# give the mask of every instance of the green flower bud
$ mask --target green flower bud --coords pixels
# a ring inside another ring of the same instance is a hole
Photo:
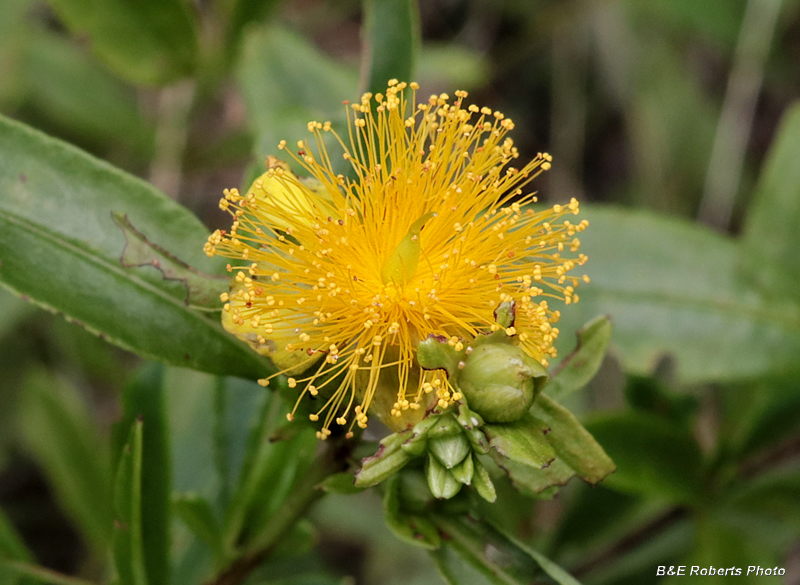
[[[469,442],[462,432],[460,434],[447,437],[442,437],[431,439],[428,444],[428,449],[447,469],[451,469],[463,461],[471,452],[471,447]]]
[[[459,377],[459,388],[466,398],[470,408],[481,415],[488,422],[510,422],[518,419],[528,412],[536,397],[548,379],[548,372],[541,364],[515,345],[487,343],[475,348],[466,361]]]
[[[449,499],[456,495],[460,490],[463,484],[457,480],[449,470],[437,461],[435,457],[429,455],[427,462],[426,473],[430,490],[434,497],[441,499]]]
[[[452,476],[463,484],[468,485],[471,483],[474,471],[473,458],[470,454],[459,464],[451,469]]]

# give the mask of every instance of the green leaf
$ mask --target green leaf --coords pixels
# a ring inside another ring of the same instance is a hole
[[[560,400],[588,384],[597,372],[603,360],[612,332],[612,324],[606,316],[600,316],[593,319],[576,332],[577,344],[574,350],[562,360],[556,368],[544,390],[552,398]]]
[[[589,431],[617,465],[617,472],[605,478],[604,485],[623,491],[664,498],[677,503],[699,504],[705,500],[705,490],[702,480],[702,457],[697,443],[683,426],[671,423],[659,417],[640,412],[634,413],[627,412],[598,416],[584,426]]]
[[[513,583],[513,581],[494,580],[472,564],[464,560],[463,556],[453,547],[448,544],[444,544],[437,550],[431,553],[431,557],[444,581],[449,585],[462,585],[467,583],[471,585],[495,585],[498,583],[504,584]]]
[[[284,557],[296,557],[306,555],[313,549],[318,539],[314,525],[309,521],[305,519],[299,519],[275,547],[273,554],[276,558]]]
[[[167,406],[168,422],[170,443],[169,450],[172,454],[173,489],[178,492],[190,492],[195,493],[213,503],[219,496],[223,479],[218,477],[214,459],[213,430],[214,422],[214,391],[215,377],[188,369],[168,368],[164,375],[164,389]]]
[[[574,469],[583,480],[595,484],[617,469],[613,462],[597,442],[570,411],[547,396],[542,394],[534,404],[532,411],[535,415],[549,425],[551,430],[547,437],[558,458]]]
[[[0,559],[0,578],[3,585],[16,585],[18,581],[14,580],[14,576],[19,577],[27,577],[31,580],[25,579],[19,582],[23,585],[27,585],[31,583],[54,585],[94,585],[93,583],[75,577],[67,576],[52,570],[33,564],[17,561],[7,561]]]
[[[4,290],[0,289],[0,338],[2,338],[11,331],[22,321],[36,310],[31,304],[24,301],[18,297]]]
[[[62,35],[34,29],[28,30],[29,41],[26,45],[26,55],[24,73],[28,91],[27,100],[37,111],[45,114],[57,127],[82,140],[94,144],[112,145],[115,149],[121,146],[126,150],[145,157],[152,146],[153,132],[142,116],[134,89],[126,85],[112,75],[72,40]]]
[[[575,475],[575,471],[560,458],[554,459],[547,467],[539,469],[493,454],[493,459],[508,475],[514,487],[524,493],[528,493],[534,496],[538,496],[550,488],[564,485]]]
[[[214,405],[215,377],[194,371],[169,367],[165,373],[164,389],[167,406],[170,446],[172,455],[173,489],[178,493],[192,493],[205,500],[213,506],[219,501],[224,479],[218,476],[215,461],[214,436],[212,430],[215,424]],[[173,527],[174,544],[172,549],[173,571],[172,583],[200,583],[206,580],[213,566],[212,550],[181,522],[174,522]],[[218,515],[222,512],[215,507],[215,511]]]
[[[536,468],[547,467],[555,458],[555,453],[544,435],[548,429],[547,424],[528,414],[518,421],[502,424],[487,424],[482,427],[491,445],[503,456],[514,461]]]
[[[173,496],[173,508],[177,517],[181,519],[197,537],[209,546],[216,564],[222,559],[224,553],[221,527],[214,512],[206,499],[194,493],[180,493]]]
[[[742,286],[735,275],[740,247],[733,241],[681,220],[659,217],[647,212],[605,208],[591,208],[583,212],[591,226],[581,234],[582,249],[591,257],[584,268],[593,281],[579,289],[581,302],[563,309],[559,328],[563,331],[574,329],[596,314],[608,314],[614,324],[613,342],[626,368],[637,373],[649,372],[663,354],[673,354],[677,359],[677,375],[684,383],[758,376],[774,370],[797,371],[800,348],[800,317],[795,309],[774,301],[767,301]]]
[[[121,265],[126,268],[150,266],[160,271],[164,280],[179,282],[186,290],[185,304],[193,308],[222,310],[220,294],[229,290],[230,279],[223,276],[213,276],[200,272],[174,256],[164,249],[150,241],[130,223],[126,215],[119,212],[112,212],[112,220],[122,231],[125,237],[125,246],[120,258]]]
[[[121,0],[104,0],[100,2],[88,2],[84,0],[48,0],[74,34],[90,37],[92,50],[119,74],[136,83],[161,84],[192,74],[196,65],[197,37],[195,20],[187,3],[181,0],[142,0],[132,3]]]
[[[237,542],[247,542],[265,530],[272,518],[291,494],[296,481],[308,468],[311,463],[318,442],[310,428],[288,440],[274,443],[269,440],[271,429],[265,425],[249,464],[244,468],[227,512],[227,517],[225,525],[226,551],[233,550]]]
[[[800,302],[800,258],[797,253],[800,243],[797,228],[800,223],[800,166],[796,163],[800,155],[800,103],[796,103],[784,115],[779,129],[762,170],[749,211],[742,241],[742,269],[744,274],[769,296],[776,299],[790,298],[796,303]]]
[[[751,455],[774,448],[783,441],[789,440],[800,431],[800,420],[796,413],[800,410],[800,394],[796,375],[784,378],[768,379],[733,386],[721,396],[725,415],[721,420],[720,435],[728,450],[735,460],[740,461]]]
[[[357,78],[354,70],[335,61],[315,48],[304,38],[279,26],[267,26],[253,31],[246,36],[238,69],[238,76],[255,140],[255,157],[263,162],[265,156],[278,153],[277,145],[281,139],[293,147],[299,139],[309,138],[307,123],[312,120],[341,122],[346,117],[341,101],[355,98]]]
[[[138,421],[142,427],[142,450],[140,494],[141,500],[141,530],[143,551],[147,580],[152,583],[168,583],[170,573],[170,561],[169,556],[170,542],[172,473],[168,440],[169,433],[164,392],[163,366],[157,364],[147,364],[124,389],[122,399],[123,418],[115,426],[114,430],[117,459],[120,460],[130,428]]]
[[[23,101],[25,88],[23,82],[25,65],[24,52],[28,44],[28,27],[20,26],[20,22],[24,22],[31,0],[6,0],[0,4],[0,62],[3,73],[3,82],[0,86],[0,111],[12,111]]]
[[[211,273],[217,269],[201,252],[207,231],[192,214],[147,184],[77,150],[11,120],[0,118],[0,151],[4,152],[0,165],[0,282],[17,293],[27,295],[40,305],[63,314],[111,342],[149,358],[182,366],[254,378],[270,371],[266,361],[222,329],[218,322],[189,309],[185,304],[186,290],[180,283],[165,281],[161,273],[153,267],[125,268],[119,262],[126,241],[123,233],[112,221],[111,211],[123,212],[138,231],[192,265]]]
[[[364,60],[362,69],[365,73],[361,86],[373,93],[385,93],[387,82],[391,79],[410,82],[413,76],[418,55],[421,35],[418,10],[416,0],[364,0],[365,23],[362,32],[365,49],[362,53]]]
[[[397,472],[413,458],[402,449],[402,444],[411,437],[411,430],[400,433],[395,433],[383,439],[375,454],[363,460],[361,468],[355,476],[355,487],[369,487],[387,479]]]
[[[754,533],[712,515],[699,518],[691,555],[684,563],[688,565],[685,576],[668,578],[663,581],[672,585],[684,583],[691,585],[702,585],[708,583],[713,579],[724,581],[756,585],[780,581],[779,577],[766,577],[762,575],[747,574],[749,566],[769,568],[780,566],[780,558],[776,551],[766,549],[761,539],[754,537]],[[698,574],[691,576],[691,566],[697,566],[698,570],[714,568],[715,572],[732,567],[742,568],[741,575],[726,574],[711,576]]]
[[[107,443],[99,434],[85,405],[75,389],[61,381],[40,372],[31,375],[24,384],[20,400],[19,420],[25,447],[30,451],[45,475],[61,506],[73,521],[88,545],[100,559],[106,553],[113,520],[112,506],[110,500],[111,476]]]
[[[223,482],[219,500],[223,505],[227,505],[229,496],[237,487],[238,483],[251,467],[253,454],[259,441],[265,440],[263,433],[269,432],[269,442],[275,442],[275,426],[280,423],[285,423],[284,412],[281,407],[281,402],[277,394],[253,382],[234,378],[217,379],[214,389],[214,454],[217,471]],[[298,432],[286,439],[292,439],[307,426],[297,421]]]
[[[259,22],[265,22],[274,12],[280,3],[280,0],[236,0],[231,11],[228,21],[228,28],[226,34],[226,46],[230,55],[235,55],[239,47],[242,35],[248,25],[252,25]]]
[[[787,467],[768,471],[728,490],[724,497],[723,504],[719,509],[739,518],[752,518],[756,517],[760,520],[772,519],[775,523],[783,526],[783,530],[789,533],[791,540],[800,528],[800,467],[796,463]],[[774,543],[781,548],[786,543]]]
[[[18,534],[16,530],[1,508],[0,510],[0,561],[7,560],[34,561],[34,558],[32,554],[27,548]]]
[[[132,425],[128,440],[123,450],[118,466],[114,486],[114,505],[115,517],[112,544],[113,556],[119,585],[144,585],[148,583],[145,564],[142,528],[142,462],[143,440],[143,423],[139,420]]]
[[[534,549],[525,544],[498,526],[494,524],[493,525],[509,542],[532,558],[542,569],[547,574],[559,585],[581,585],[578,581],[558,565]]]
[[[719,49],[732,50],[737,40],[741,26],[745,2],[706,3],[699,4],[691,0],[655,0],[647,3],[630,2],[626,3],[626,8],[630,9],[636,23],[657,23],[659,27],[682,37],[693,38],[699,37],[707,41],[712,41]]]
[[[408,514],[401,510],[400,489],[401,483],[399,475],[395,475],[386,482],[383,504],[384,516],[388,527],[397,538],[411,545],[433,550],[440,546],[441,540],[435,527],[431,521],[424,517],[419,515]]]
[[[432,556],[444,578],[449,583],[461,584],[486,583],[508,585],[519,585],[530,582],[539,568],[527,552],[518,547],[484,522],[479,524],[464,518],[457,518],[434,516],[433,520],[442,535],[442,546]]]

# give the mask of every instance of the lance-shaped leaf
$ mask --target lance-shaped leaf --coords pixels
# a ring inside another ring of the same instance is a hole
[[[771,371],[797,371],[800,348],[800,318],[786,296],[769,298],[745,287],[738,275],[738,265],[741,255],[740,243],[684,221],[637,210],[625,210],[596,206],[580,211],[590,222],[590,228],[581,234],[582,248],[589,251],[590,259],[584,267],[592,282],[580,288],[580,302],[563,310],[559,326],[562,331],[574,330],[597,314],[608,314],[614,323],[613,344],[626,369],[638,373],[650,372],[664,354],[675,355],[679,380],[686,382],[739,379],[759,376]],[[562,353],[569,352],[569,340],[562,334],[557,344]]]
[[[592,320],[577,331],[577,346],[556,368],[554,373],[544,391],[550,396],[556,399],[562,399],[573,392],[582,388],[592,379],[599,369],[605,355],[612,331],[611,321],[606,316],[599,316]]]
[[[420,28],[417,4],[414,0],[364,0],[365,22],[362,34],[366,47],[363,54],[365,61],[362,68],[366,76],[362,81],[362,87],[374,93],[384,91],[387,83],[392,78],[411,82],[419,50]]]
[[[12,524],[6,516],[2,509],[0,509],[0,561],[7,560],[32,561],[33,557],[32,553],[28,550]],[[0,577],[2,577],[2,572],[0,572]]]
[[[115,517],[112,544],[114,562],[117,573],[117,578],[120,585],[147,585],[147,579],[145,566],[141,519],[141,498],[143,427],[142,420],[137,420],[131,428],[128,440],[121,455],[114,484],[114,503]]]
[[[186,263],[211,274],[218,271],[219,264],[206,258],[201,250],[208,230],[189,212],[151,186],[61,142],[5,118],[0,120],[0,210],[0,283],[44,307],[63,314],[112,343],[149,358],[184,367],[251,378],[264,376],[271,368],[268,362],[223,330],[216,320],[186,306],[186,286],[166,280],[155,267],[124,268],[120,259],[126,244],[125,236],[112,219],[112,210],[125,214],[136,230]]]
[[[561,459],[556,458],[547,467],[539,469],[507,459],[493,452],[493,459],[508,475],[513,485],[522,492],[526,492],[537,497],[547,490],[556,486],[563,486],[575,475],[575,471]]]
[[[137,83],[164,83],[193,72],[197,49],[196,23],[188,4],[180,0],[141,0],[133,3],[122,0],[105,0],[101,2],[86,2],[79,0],[49,0],[69,28],[75,33],[88,36],[91,41],[90,45],[96,54],[120,74]]]
[[[547,437],[558,458],[575,470],[580,477],[591,484],[595,484],[617,469],[615,465],[602,448],[571,412],[547,396],[543,395],[538,398],[532,410],[535,415],[549,425],[551,430]]]
[[[796,163],[800,155],[800,104],[796,104],[784,115],[777,137],[771,148],[755,190],[751,211],[748,215],[742,245],[741,268],[744,275],[768,296],[778,300],[791,297],[795,303],[800,302],[800,257],[797,252],[800,243],[797,228],[800,217],[800,166]]]
[[[180,283],[186,290],[185,303],[194,308],[222,310],[220,294],[229,290],[230,279],[220,275],[216,276],[206,274],[190,266],[163,248],[150,241],[130,223],[126,215],[119,212],[112,212],[112,220],[124,233],[126,243],[119,261],[124,268],[152,267],[161,272],[165,280]]]
[[[114,428],[113,436],[119,460],[132,425],[140,420],[142,428],[141,494],[141,526],[143,554],[148,581],[154,583],[166,583],[170,572],[169,545],[171,538],[171,507],[170,496],[172,484],[166,408],[163,384],[163,367],[159,364],[147,364],[126,386],[123,393],[123,418]]]
[[[106,551],[113,521],[112,504],[110,497],[112,476],[106,444],[100,435],[84,402],[75,388],[42,372],[30,375],[24,384],[18,416],[25,447],[33,456],[51,486],[54,496],[80,532],[86,544],[99,556]]]
[[[173,508],[176,514],[189,528],[197,537],[208,545],[216,562],[220,562],[223,555],[222,531],[218,520],[208,501],[204,498],[194,493],[187,493],[183,494],[176,494],[173,499]]]

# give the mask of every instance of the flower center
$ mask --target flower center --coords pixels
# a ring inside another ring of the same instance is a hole
[[[419,238],[422,227],[428,221],[438,215],[434,212],[428,212],[414,222],[406,234],[383,265],[381,275],[383,284],[391,283],[398,287],[406,285],[416,274],[420,256],[420,245]]]

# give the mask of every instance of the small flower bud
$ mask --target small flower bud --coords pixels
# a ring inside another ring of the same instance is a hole
[[[491,344],[487,343],[476,348],[468,358],[459,378],[459,388],[466,398],[470,408],[481,415],[488,422],[509,422],[519,419],[528,411],[539,392],[548,378],[548,374],[544,367],[516,346],[505,344]]]

